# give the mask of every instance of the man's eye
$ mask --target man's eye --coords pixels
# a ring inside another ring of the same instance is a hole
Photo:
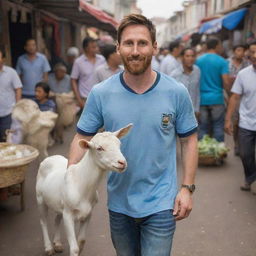
[[[104,151],[104,148],[100,146],[100,147],[97,148],[98,151]]]
[[[147,43],[143,41],[139,43],[141,44],[140,45],[144,46],[148,44]]]

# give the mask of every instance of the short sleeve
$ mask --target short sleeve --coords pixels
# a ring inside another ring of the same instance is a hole
[[[234,93],[241,95],[243,92],[243,86],[241,76],[238,72],[238,74],[232,87],[231,92]]]
[[[101,128],[103,125],[102,109],[101,108],[100,99],[95,96],[94,91],[95,90],[92,90],[88,97],[87,101],[77,125],[77,132],[82,135],[88,136],[92,136],[96,134],[99,128]]]
[[[20,79],[20,78],[15,70],[11,70],[13,71],[12,74],[12,82],[13,88],[18,89],[18,88],[22,88],[22,83]]]
[[[20,75],[22,74],[21,61],[20,56],[17,61],[16,68],[17,73]]]
[[[76,61],[78,60],[76,60],[73,65],[71,73],[71,78],[74,79],[78,79],[79,77],[79,63]]]
[[[222,75],[227,74],[229,74],[229,68],[228,61],[224,60],[223,61],[221,72]]]
[[[49,72],[51,69],[48,61],[46,57],[44,55],[43,58],[43,72],[46,73],[44,72]]]
[[[197,127],[198,125],[195,116],[193,107],[192,102],[187,89],[183,87],[179,96],[177,109],[176,120],[176,131],[179,137],[186,137],[196,132],[197,131]]]

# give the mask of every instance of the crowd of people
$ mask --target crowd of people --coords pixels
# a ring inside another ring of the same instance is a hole
[[[233,47],[232,57],[224,58],[225,54],[223,51],[222,42],[218,38],[210,37],[207,41],[202,44],[207,47],[201,47],[204,51],[197,52],[195,48],[188,47],[184,48],[180,42],[171,42],[169,48],[169,53],[163,58],[161,55],[156,58],[159,63],[159,71],[167,74],[173,77],[187,87],[193,103],[195,114],[199,123],[199,132],[198,136],[201,140],[206,133],[220,142],[224,142],[224,133],[232,135],[234,140],[234,152],[236,156],[240,156],[244,167],[245,181],[241,186],[241,190],[250,191],[251,185],[256,179],[255,147],[256,115],[255,107],[256,95],[255,86],[253,86],[256,72],[256,57],[255,53],[256,45],[254,41],[247,45],[240,44]]]
[[[205,134],[209,134],[220,142],[224,142],[224,129],[228,133],[233,135],[235,155],[242,157],[244,168],[249,169],[247,162],[251,163],[250,170],[245,173],[252,173],[253,178],[246,178],[246,183],[240,188],[248,190],[251,182],[256,177],[255,162],[252,157],[254,151],[251,151],[251,159],[244,155],[242,147],[244,137],[240,143],[241,127],[255,132],[254,115],[252,111],[252,106],[247,105],[249,99],[253,106],[254,94],[246,95],[244,90],[240,89],[239,93],[234,93],[235,88],[244,81],[238,75],[240,71],[252,65],[255,57],[253,50],[256,46],[254,42],[249,45],[237,45],[233,47],[233,54],[228,58],[224,58],[222,43],[218,38],[210,37],[206,42],[202,42],[199,53],[197,47],[185,47],[180,41],[174,41],[169,44],[169,49],[161,48],[156,55],[152,57],[152,68],[174,78],[187,88],[193,104],[195,115],[199,123],[199,139],[202,139]],[[5,141],[5,131],[11,127],[11,110],[15,103],[22,98],[28,98],[36,101],[41,111],[56,111],[56,103],[50,97],[51,93],[67,93],[73,91],[79,107],[82,109],[93,86],[103,81],[114,74],[123,71],[122,61],[114,44],[107,44],[100,48],[96,39],[88,37],[82,41],[83,53],[79,56],[78,47],[70,47],[67,51],[66,61],[55,64],[52,71],[46,56],[37,51],[36,41],[30,37],[24,44],[25,53],[19,57],[15,69],[4,65],[5,53],[2,47],[0,51],[0,82],[2,86],[0,100],[0,141]],[[240,110],[243,112],[239,114],[239,107],[238,96],[234,99],[234,94],[244,95]],[[230,112],[226,116],[226,109],[230,95],[232,94]],[[254,75],[246,73],[245,79]]]
[[[57,63],[52,70],[46,57],[37,51],[36,41],[32,39],[27,40],[24,47],[26,53],[18,58],[16,69],[4,65],[5,51],[0,47],[0,141],[5,141],[5,131],[11,127],[11,114],[13,106],[22,98],[34,99],[41,111],[56,111],[56,105],[50,93],[66,93],[73,91],[78,105],[83,111],[77,126],[77,133],[72,143],[69,164],[76,163],[83,153],[78,148],[78,140],[82,138],[89,139],[103,126],[108,130],[116,130],[134,120],[135,126],[129,136],[130,144],[125,141],[123,148],[130,161],[130,165],[140,173],[133,176],[129,170],[125,180],[116,174],[112,174],[109,181],[109,203],[112,238],[116,250],[122,252],[127,241],[121,239],[117,233],[131,230],[131,242],[134,227],[129,224],[133,218],[137,228],[146,221],[145,216],[151,216],[147,221],[157,221],[162,218],[172,223],[171,229],[174,230],[173,218],[165,210],[171,208],[177,221],[188,216],[192,206],[190,195],[195,190],[194,181],[197,152],[195,140],[198,122],[198,138],[202,139],[204,135],[208,134],[220,142],[224,142],[224,133],[233,134],[235,154],[240,156],[244,167],[245,180],[240,189],[249,191],[252,183],[256,180],[255,148],[256,144],[256,89],[255,85],[256,71],[256,41],[246,45],[236,45],[233,49],[233,55],[226,59],[222,57],[223,51],[222,43],[218,38],[210,37],[204,42],[199,53],[195,47],[185,47],[180,41],[174,41],[169,44],[169,49],[157,49],[154,27],[150,21],[141,15],[130,15],[123,20],[118,30],[117,45],[108,44],[100,48],[96,40],[87,36],[82,43],[83,51],[79,57],[79,50],[75,47],[68,48],[66,62]],[[184,176],[182,188],[177,197],[175,188],[176,178],[170,179],[170,173],[175,177],[176,166],[169,164],[175,161],[175,135],[180,137],[184,161]],[[148,185],[142,187],[135,181],[150,170],[152,176],[143,179]],[[173,232],[169,234],[165,242],[166,251],[170,251]],[[138,154],[135,145],[139,140],[144,149]],[[113,227],[121,220],[127,224],[128,229],[124,227]],[[159,178],[158,170],[170,181],[164,181]],[[129,255],[136,255],[130,252],[139,248],[125,248]],[[163,192],[161,186],[167,186],[168,193]],[[142,161],[148,154],[152,160]],[[143,244],[145,251],[151,250],[149,246]],[[142,200],[150,195],[147,203]],[[160,127],[158,123],[158,114],[161,121]],[[168,255],[163,253],[153,255]],[[154,237],[149,235],[149,240]]]

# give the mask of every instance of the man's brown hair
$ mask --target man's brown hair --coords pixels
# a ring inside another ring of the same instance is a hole
[[[148,19],[144,16],[139,14],[131,14],[129,15],[124,17],[121,22],[118,28],[117,33],[117,39],[118,43],[120,43],[123,30],[127,27],[133,25],[142,25],[148,28],[152,41],[152,45],[156,40],[156,31],[155,27],[152,22],[152,21]]]

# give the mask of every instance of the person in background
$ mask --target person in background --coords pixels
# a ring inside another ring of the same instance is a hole
[[[40,110],[43,111],[49,111],[56,112],[56,106],[55,102],[51,99],[49,99],[50,88],[48,84],[44,82],[40,82],[36,84],[35,89],[35,101],[38,105]]]
[[[169,51],[170,53],[165,56],[160,65],[160,72],[164,73],[168,75],[171,75],[172,72],[181,65],[181,64],[178,58],[179,58],[181,52],[183,47],[182,47],[181,43],[177,41],[174,41],[169,44]]]
[[[195,65],[194,65],[196,58],[196,53],[194,49],[190,48],[186,48],[182,50],[181,55],[182,65],[179,67],[172,73],[172,77],[176,79],[178,81],[185,85],[189,92],[193,105],[196,117],[199,118],[200,106],[200,69]]]
[[[197,151],[197,124],[194,114],[193,108],[187,89],[174,79],[162,73],[152,70],[151,63],[152,58],[157,52],[156,31],[154,26],[150,20],[140,14],[132,14],[125,17],[120,23],[117,34],[117,49],[124,64],[124,72],[119,73],[93,87],[77,126],[77,132],[71,144],[68,165],[76,164],[83,156],[86,149],[80,149],[78,141],[82,139],[90,140],[103,125],[106,131],[114,131],[133,122],[133,129],[126,138],[122,139],[122,151],[128,162],[128,168],[123,174],[111,173],[108,180],[108,204],[110,221],[111,237],[117,255],[133,256],[137,255],[150,256],[165,256],[170,255],[176,222],[189,216],[192,206],[192,194],[195,188],[194,182],[198,156]],[[177,186],[176,147],[177,135],[180,139],[183,165],[184,169],[182,180],[183,184],[178,192]],[[105,148],[99,148],[98,153]]]
[[[76,47],[70,47],[67,51],[67,64],[66,62],[67,68],[67,74],[70,75],[72,71],[72,69],[74,62],[79,55],[79,49]]]
[[[50,66],[45,56],[37,51],[37,47],[35,39],[30,38],[26,40],[24,48],[26,52],[25,54],[21,55],[18,59],[16,67],[16,71],[20,76],[23,84],[22,97],[25,98],[29,98],[34,99],[35,95],[35,85],[39,82],[43,81],[46,82],[48,81],[48,73],[50,70]]]
[[[206,41],[207,47],[207,53],[203,54],[197,59],[196,64],[200,69],[201,73],[200,82],[200,111],[199,140],[206,134],[210,135],[218,141],[223,143],[224,139],[224,128],[225,110],[223,89],[225,89],[228,94],[230,89],[228,62],[223,58],[220,55],[222,51],[222,45],[220,40],[216,38],[211,38]]]
[[[196,50],[197,57],[198,57],[206,53],[207,49],[206,41],[205,43],[204,41],[202,42],[196,46],[195,50]]]
[[[237,45],[233,47],[233,55],[228,59],[229,63],[230,79],[231,84],[233,84],[236,78],[239,71],[250,65],[250,62],[246,59],[245,58],[245,54],[246,46],[244,45]],[[233,115],[233,133],[234,147],[234,151],[235,155],[239,155],[238,136],[238,131],[239,115],[238,111],[239,107],[239,103],[237,106]]]
[[[239,110],[239,130],[238,134],[239,148],[239,154],[242,161],[243,166],[244,170],[245,180],[240,189],[244,191],[250,191],[252,183],[256,181],[256,163],[255,159],[256,137],[256,83],[255,85],[256,77],[256,41],[250,43],[249,50],[250,58],[252,65],[245,68],[238,72],[237,76],[231,90],[232,95],[229,100],[228,105],[225,121],[225,130],[230,136],[233,133],[232,116],[235,111],[237,105],[240,101]]]
[[[6,140],[6,134],[5,134],[7,129],[10,129],[12,121],[11,115],[12,111],[13,108],[17,101],[21,100],[22,88],[22,84],[20,79],[16,71],[12,68],[8,66],[4,65],[5,57],[6,57],[4,47],[0,45],[0,142],[5,142]]]
[[[96,68],[102,64],[106,62],[104,57],[96,53],[100,50],[98,48],[97,41],[90,37],[86,37],[83,41],[82,45],[84,52],[81,56],[76,59],[73,66],[71,76],[71,84],[76,98],[81,109],[84,105],[88,95],[92,88],[94,84],[93,78],[93,74]]]
[[[95,84],[99,83],[113,75],[123,70],[120,66],[122,62],[121,63],[121,58],[119,54],[116,51],[116,46],[111,44],[107,44],[104,46],[103,47],[101,52],[104,57],[105,57],[106,61],[107,62],[97,67],[94,72],[93,77],[93,83]]]
[[[55,93],[67,93],[71,91],[71,81],[70,77],[67,73],[67,69],[65,65],[61,63],[57,63],[54,67],[54,73],[50,73],[49,75],[48,84],[50,88],[51,91]]]

